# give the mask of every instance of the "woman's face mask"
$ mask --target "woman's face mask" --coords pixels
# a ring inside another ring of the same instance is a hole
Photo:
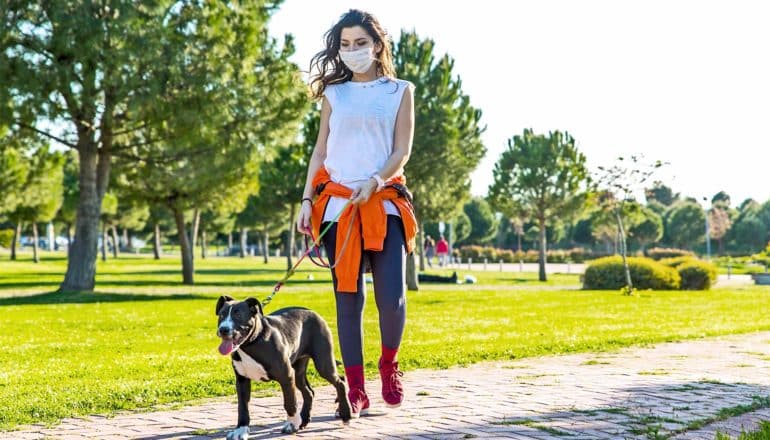
[[[373,55],[373,48],[372,46],[352,51],[339,51],[339,55],[343,63],[353,72],[361,74],[367,72],[370,68],[375,59]]]

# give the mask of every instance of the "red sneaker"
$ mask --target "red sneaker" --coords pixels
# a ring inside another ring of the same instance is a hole
[[[368,397],[363,389],[357,388],[351,388],[348,394],[351,405],[351,418],[357,418],[368,414],[370,403]]]
[[[400,406],[404,398],[403,387],[400,378],[404,373],[398,369],[398,362],[383,362],[381,358],[378,364],[382,383],[382,397],[388,407],[392,408],[396,408]]]

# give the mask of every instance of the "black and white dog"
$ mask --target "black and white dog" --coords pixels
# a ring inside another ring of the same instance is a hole
[[[327,324],[317,313],[307,309],[295,307],[282,309],[265,316],[258,300],[250,297],[244,301],[237,301],[227,295],[218,299],[216,307],[218,318],[218,336],[222,339],[218,351],[223,355],[231,355],[233,368],[235,373],[238,402],[238,417],[237,428],[226,435],[228,440],[248,440],[250,419],[248,408],[252,380],[277,381],[282,389],[287,419],[282,429],[282,433],[293,433],[305,427],[309,421],[314,392],[307,380],[306,373],[308,361],[312,358],[319,375],[328,381],[336,388],[340,417],[345,424],[350,420],[351,414],[346,385],[337,372],[333,353],[332,336]],[[298,413],[296,394],[298,388],[303,398],[302,410]]]

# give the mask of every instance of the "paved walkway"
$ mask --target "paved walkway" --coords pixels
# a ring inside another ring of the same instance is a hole
[[[346,427],[332,417],[334,405],[330,386],[316,387],[316,402],[311,423],[296,438],[331,439],[354,438],[455,439],[464,438],[533,439],[567,438],[572,439],[714,439],[716,429],[736,436],[743,429],[754,430],[760,420],[770,420],[770,332],[765,332],[658,345],[652,348],[629,348],[614,353],[555,356],[479,364],[461,369],[408,371],[404,377],[407,394],[406,404],[396,410],[386,410],[377,395],[378,382],[368,382],[373,398],[373,414],[354,421]],[[55,428],[33,427],[27,430],[0,434],[0,439],[195,439],[223,438],[236,420],[235,399],[230,397],[172,411],[121,414],[113,418],[93,417],[66,420]],[[252,398],[252,438],[278,438],[284,416],[280,397]]]

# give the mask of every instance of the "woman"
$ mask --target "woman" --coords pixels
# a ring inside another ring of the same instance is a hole
[[[353,417],[368,413],[370,402],[365,390],[362,317],[365,301],[364,258],[371,268],[380,327],[382,353],[378,363],[384,400],[388,407],[399,407],[404,395],[397,358],[406,320],[405,274],[405,257],[414,247],[416,223],[402,170],[411,153],[414,125],[413,84],[395,77],[391,48],[385,32],[374,16],[359,10],[349,10],[325,35],[325,49],[314,56],[310,69],[317,72],[311,82],[314,98],[322,100],[319,133],[309,165],[297,227],[300,232],[316,236],[332,222],[323,240],[332,270],[337,312],[338,335],[348,384]]]

